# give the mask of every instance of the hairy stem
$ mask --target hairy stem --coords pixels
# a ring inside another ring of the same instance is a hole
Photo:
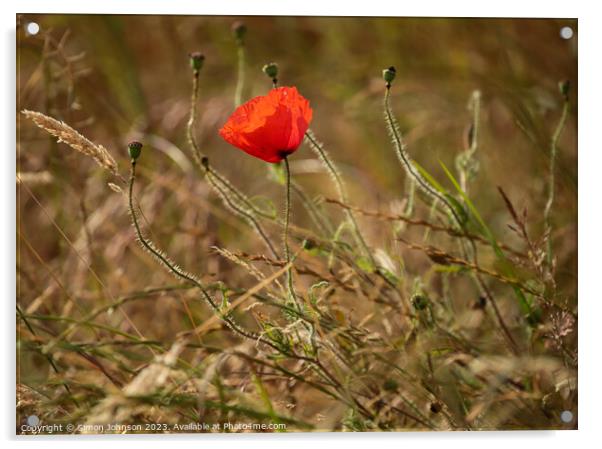
[[[389,102],[390,96],[390,86],[387,86],[385,91],[384,102],[385,117],[389,133],[393,141],[394,147],[399,160],[406,173],[415,180],[417,186],[426,194],[433,199],[437,199],[446,207],[457,223],[461,225],[462,222],[456,211],[447,198],[434,188],[430,184],[419,172],[413,164],[405,149],[405,145],[402,139],[398,124],[391,110]]]
[[[267,247],[275,258],[279,257],[278,253],[268,236],[263,229],[256,217],[250,209],[245,207],[246,206],[238,202],[232,197],[237,195],[230,195],[234,191],[228,187],[230,187],[229,183],[222,178],[214,169],[210,168],[207,163],[206,175],[206,179],[214,190],[222,200],[228,209],[235,214],[247,221],[251,227],[255,230],[262,239]]]
[[[309,198],[301,186],[297,182],[292,182],[291,186],[294,192],[299,198],[312,220],[320,230],[322,232],[326,235],[331,235],[334,231],[332,225],[326,216],[319,210],[314,201]],[[272,80],[272,86],[274,89],[278,87],[278,80],[275,76]]]
[[[230,211],[247,221],[262,239],[274,257],[278,257],[276,250],[258,221],[257,215],[268,216],[266,213],[258,209],[243,193],[239,191],[219,172],[209,165],[208,160],[201,150],[194,136],[194,125],[196,121],[199,84],[199,71],[194,69],[193,76],[193,82],[190,106],[190,112],[186,130],[187,139],[192,151],[194,161],[199,169],[205,173],[207,182],[222,200]]]
[[[418,187],[434,200],[440,201],[447,209],[462,232],[466,233],[465,226],[455,209],[447,198],[433,187],[430,184],[418,171],[415,167],[406,151],[397,122],[392,113],[389,102],[390,94],[390,85],[387,85],[384,98],[385,116],[387,127],[392,138],[397,155],[401,163],[407,174],[415,180]],[[486,295],[494,310],[495,315],[502,330],[504,335],[513,351],[517,353],[517,346],[497,306],[495,298],[480,275],[475,273],[473,278],[482,294]],[[470,258],[477,264],[477,253],[476,244],[471,240],[468,241],[469,248],[467,248],[467,242],[461,240],[461,249],[465,258]]]
[[[237,81],[235,92],[234,103],[235,107],[241,106],[242,102],[242,96],[244,87],[245,79],[245,52],[244,45],[241,41],[237,46],[237,58],[238,62]]]
[[[291,187],[293,191],[299,198],[304,207],[307,211],[310,217],[318,229],[326,236],[330,236],[334,231],[332,225],[327,216],[325,216],[313,200],[308,196],[300,185],[294,181],[291,181]]]
[[[288,235],[291,207],[291,176],[288,158],[284,157],[284,162],[286,178],[285,191],[284,223],[283,241],[285,260],[288,265],[291,260],[291,256],[288,241]],[[296,304],[296,297],[294,289],[292,267],[287,270],[287,285],[289,294],[291,301]]]
[[[551,139],[550,152],[550,161],[548,187],[548,198],[544,212],[544,217],[545,229],[547,233],[551,233],[551,229],[550,216],[554,200],[555,192],[555,165],[557,149],[557,143],[568,117],[569,107],[568,97],[565,97],[562,113],[560,120]],[[552,266],[553,259],[552,244],[552,240],[551,235],[548,235],[547,242],[547,253],[546,255],[548,267]]]
[[[346,204],[348,203],[346,189],[344,183],[338,170],[324,149],[321,143],[319,143],[310,129],[308,129],[305,135],[309,142],[312,149],[318,156],[330,175],[336,187],[340,201]],[[357,242],[366,256],[368,257],[373,267],[377,265],[376,264],[371,252],[362,235],[358,224],[353,213],[349,208],[344,211],[352,227],[354,236]]]
[[[218,305],[198,278],[192,274],[187,272],[181,268],[159,249],[149,240],[143,234],[138,221],[138,213],[134,206],[133,195],[136,173],[136,162],[132,160],[128,194],[128,202],[129,210],[136,233],[137,238],[142,247],[146,250],[168,271],[178,279],[191,283],[201,291],[203,297],[208,304],[234,332],[246,338],[256,341],[260,339],[259,334],[243,329],[229,317],[221,314]],[[279,349],[268,341],[261,340],[276,349]]]
[[[199,71],[194,69],[193,76],[193,83],[190,104],[190,111],[189,118],[186,129],[186,134],[188,142],[192,150],[193,156],[197,166],[201,166],[201,161],[204,155],[202,154],[194,136],[194,125],[196,121],[199,84]]]

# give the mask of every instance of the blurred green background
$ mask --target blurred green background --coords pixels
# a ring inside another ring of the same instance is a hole
[[[506,226],[510,219],[495,186],[502,186],[519,209],[526,207],[534,236],[541,234],[548,172],[550,139],[561,115],[562,102],[557,82],[571,80],[571,108],[569,120],[559,142],[556,203],[553,214],[555,250],[566,294],[576,295],[577,125],[577,20],[550,19],[349,18],[292,17],[106,16],[58,15],[18,15],[18,109],[33,109],[66,121],[94,141],[108,147],[126,174],[128,162],[124,143],[135,137],[146,143],[141,163],[140,191],[157,240],[186,265],[219,273],[220,268],[205,252],[212,243],[252,251],[258,248],[251,233],[229,215],[199,215],[208,189],[193,173],[185,138],[191,83],[188,52],[201,51],[207,56],[201,74],[197,137],[213,164],[249,195],[263,195],[280,205],[282,194],[279,186],[267,179],[265,164],[229,146],[216,133],[232,111],[237,74],[236,44],[230,26],[239,19],[247,25],[245,99],[266,93],[272,85],[260,68],[271,60],[280,64],[280,83],[295,86],[310,100],[314,113],[313,130],[339,164],[351,192],[351,202],[367,209],[387,211],[403,196],[405,176],[398,163],[385,128],[382,106],[384,87],[381,70],[395,65],[398,74],[392,90],[392,105],[408,145],[408,152],[442,183],[450,188],[438,160],[453,168],[456,155],[464,148],[464,137],[472,116],[467,104],[474,88],[482,92],[479,158],[482,167],[469,192],[473,200],[501,240],[513,240]],[[132,238],[124,206],[106,188],[105,176],[90,161],[53,142],[31,123],[19,120],[18,165],[20,172],[50,171],[54,180],[50,186],[32,187],[56,222],[70,235],[80,232],[82,206],[90,212],[103,209],[103,222],[93,234],[105,253],[95,267],[115,282],[107,282],[116,291],[134,279],[140,285],[152,284],[160,274],[139,269],[153,265],[142,257],[122,259]],[[23,194],[19,203],[22,231],[49,265],[68,275],[64,259],[70,250],[29,196]],[[305,145],[291,159],[295,179],[315,195],[336,196],[329,179]],[[365,232],[372,246],[384,245],[388,235],[377,226],[368,226]],[[22,252],[23,270],[38,264],[29,252]],[[40,25],[40,34],[28,36],[24,26],[33,20]],[[560,28],[570,26],[575,34],[569,40],[560,37]],[[129,240],[116,240],[119,231],[127,234]],[[293,219],[302,223],[307,219],[299,212]],[[103,247],[103,238],[113,242]]]
[[[532,239],[542,237],[551,137],[561,116],[563,100],[558,90],[559,80],[571,81],[569,117],[558,146],[555,207],[552,212],[554,254],[557,259],[557,303],[577,304],[577,20],[550,19],[348,18],[294,17],[105,16],[100,15],[17,15],[17,111],[32,109],[64,121],[112,153],[126,178],[128,169],[127,142],[135,138],[146,144],[139,162],[136,189],[153,240],[184,268],[200,275],[206,284],[220,279],[233,289],[257,284],[250,274],[209,250],[214,246],[261,255],[266,251],[248,226],[228,212],[193,168],[186,137],[192,79],[188,53],[201,50],[207,56],[201,73],[196,136],[213,165],[249,196],[261,196],[281,211],[283,188],[271,180],[265,164],[226,144],[217,133],[233,110],[237,71],[237,46],[230,27],[239,19],[246,23],[246,78],[243,99],[267,93],[272,84],[260,69],[272,60],[280,65],[280,83],[297,87],[314,109],[313,130],[336,161],[350,190],[350,202],[365,209],[398,214],[407,183],[387,133],[383,112],[383,68],[397,67],[391,102],[411,155],[442,184],[453,190],[438,161],[452,168],[457,155],[465,149],[465,136],[472,117],[468,101],[475,88],[482,94],[478,152],[480,171],[469,187],[470,197],[499,240],[526,252],[524,245],[506,226],[512,220],[496,188],[501,185],[519,211],[526,209]],[[73,350],[70,342],[92,342],[90,351],[124,384],[154,356],[143,347],[94,347],[124,334],[168,344],[182,332],[204,322],[212,313],[193,293],[178,286],[156,295],[144,294],[122,306],[110,307],[122,296],[151,287],[173,286],[176,282],[137,246],[123,196],[107,187],[114,179],[87,158],[57,142],[17,113],[17,167],[23,181],[18,186],[17,304],[24,313],[35,318],[35,336],[19,324],[17,337],[19,413],[63,416],[54,394],[63,394],[63,378],[91,405],[114,389],[88,355]],[[405,271],[403,294],[410,294],[413,280],[420,277],[432,292],[439,290],[431,261],[409,250],[403,254],[390,223],[359,217],[361,228],[371,248],[384,248]],[[290,158],[294,179],[313,196],[338,197],[330,179],[307,146],[303,146]],[[399,321],[387,308],[368,302],[345,304],[356,295],[343,292],[340,310],[357,322],[371,315],[378,330],[386,318]],[[61,370],[54,374],[40,348],[100,306],[108,308],[93,319],[95,327],[86,322],[59,342],[65,347],[52,353]],[[312,416],[319,412],[336,420],[344,412],[312,400],[313,395],[302,391],[298,415]],[[478,291],[458,277],[452,293],[460,314],[472,309]],[[509,326],[520,326],[510,288],[496,286]],[[498,356],[496,329],[486,324],[476,330],[475,341],[494,342],[489,351]],[[203,342],[229,348],[234,340],[230,332],[209,332]],[[312,226],[298,203],[292,212],[295,225]],[[421,243],[423,230],[409,229],[402,237]],[[419,204],[414,217],[428,218],[429,204]],[[41,32],[30,36],[25,30],[30,22],[38,22]],[[329,216],[342,217],[339,207],[327,205]],[[238,377],[223,376],[239,394]],[[574,30],[571,40],[560,37],[563,26]],[[253,325],[253,315],[242,311],[240,320]],[[275,242],[280,242],[280,229],[269,228]],[[192,366],[197,366],[201,352],[191,352]],[[429,244],[451,243],[434,235]],[[49,401],[34,395],[28,388],[38,389]],[[493,260],[482,257],[480,263],[490,267]],[[334,296],[328,305],[339,307]]]

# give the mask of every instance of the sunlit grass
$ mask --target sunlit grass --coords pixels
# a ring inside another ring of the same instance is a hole
[[[347,431],[536,429],[577,427],[576,161],[576,95],[556,83],[576,77],[576,53],[570,41],[554,41],[564,20],[486,20],[246,18],[244,34],[232,18],[80,16],[36,16],[41,32],[29,37],[19,28],[19,113],[18,131],[17,378],[17,428],[32,414],[45,423],[89,425],[66,432],[109,432],[107,424],[140,425],[130,432]],[[299,87],[311,103],[315,117],[301,147],[282,164],[271,167],[225,145],[216,134],[235,106],[278,85]],[[127,143],[135,139],[145,143],[140,154],[128,153]],[[567,409],[576,417],[567,424],[559,416]],[[224,423],[256,425],[250,428],[225,428]],[[207,424],[198,428],[175,427],[192,423]]]

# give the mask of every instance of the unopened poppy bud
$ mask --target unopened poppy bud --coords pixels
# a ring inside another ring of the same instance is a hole
[[[201,159],[201,165],[206,169],[207,169],[209,165],[209,161],[208,157],[204,156]]]
[[[303,241],[303,248],[306,250],[311,250],[317,247],[318,246],[316,242],[314,240],[310,239],[307,239]]]
[[[236,21],[232,26],[232,32],[235,38],[240,45],[243,41],[245,34],[246,36],[247,29],[246,25],[242,22],[240,21]]]
[[[387,87],[391,87],[390,86],[396,75],[396,69],[392,66],[388,68],[383,70],[383,78],[387,84]]]
[[[481,296],[474,302],[473,307],[473,309],[484,309],[487,303],[487,300],[485,296]]]
[[[202,53],[198,52],[194,52],[189,54],[191,68],[196,72],[200,71],[203,65],[205,57]]]
[[[419,294],[415,294],[412,299],[412,303],[415,309],[418,310],[423,310],[427,308],[428,304],[428,299],[424,296]]]
[[[143,147],[142,143],[141,143],[137,141],[133,141],[128,144],[128,152],[132,161],[134,161],[140,156],[142,147]]]
[[[383,389],[390,392],[393,392],[397,390],[399,386],[397,382],[393,379],[386,379],[383,384]]]
[[[564,80],[564,81],[559,82],[559,90],[565,99],[568,99],[568,96],[570,88],[570,83],[568,80]]]
[[[277,78],[278,74],[278,66],[276,63],[272,62],[263,66],[262,70],[269,78],[273,79]]]
[[[442,407],[441,403],[437,402],[432,402],[429,407],[431,412],[435,414],[439,413],[442,409]]]

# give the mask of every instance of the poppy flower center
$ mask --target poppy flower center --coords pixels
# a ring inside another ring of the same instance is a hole
[[[283,159],[285,158],[294,152],[294,150],[278,150],[276,153],[279,158]]]

